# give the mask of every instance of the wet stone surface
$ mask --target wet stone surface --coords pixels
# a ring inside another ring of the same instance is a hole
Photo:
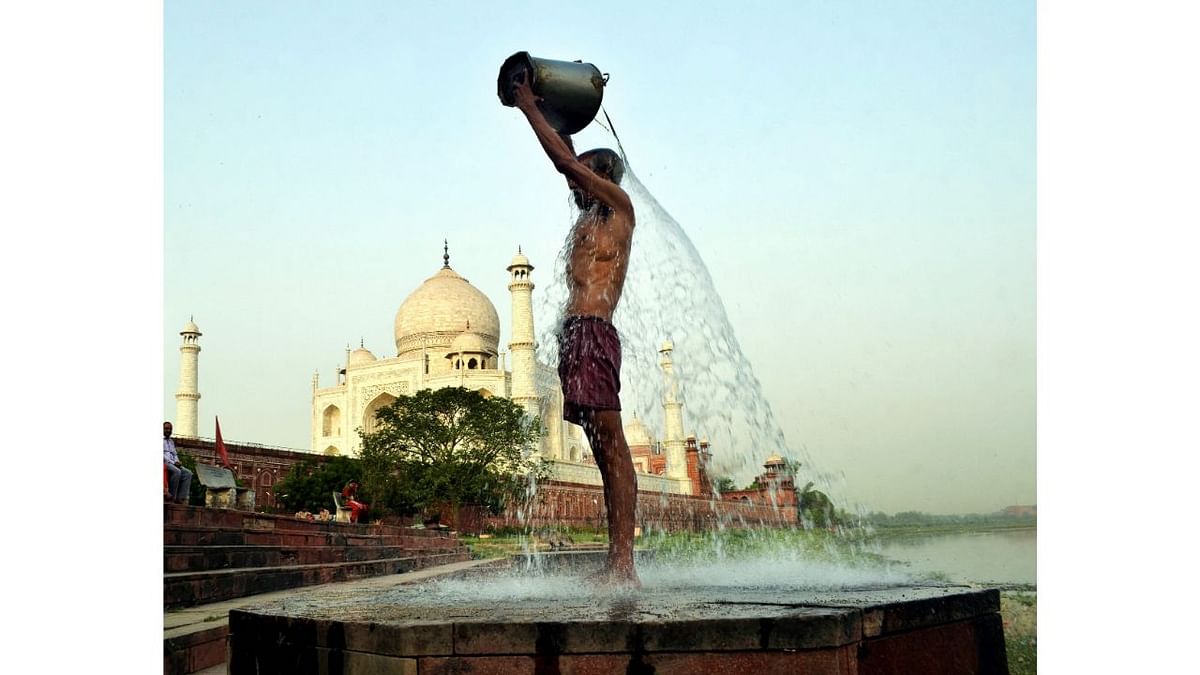
[[[596,587],[577,574],[528,575],[513,570],[378,589],[319,588],[272,603],[248,607],[231,616],[232,634],[255,632],[274,642],[341,648],[399,656],[442,655],[580,653],[806,649],[836,647],[870,637],[970,619],[999,611],[997,591],[925,582],[853,579],[834,584],[805,581],[728,579],[705,585],[648,570],[642,570],[644,588],[636,590]]]

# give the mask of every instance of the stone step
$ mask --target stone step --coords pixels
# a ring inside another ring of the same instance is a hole
[[[237,546],[242,545],[281,546],[396,546],[417,549],[434,549],[455,550],[464,546],[454,537],[432,537],[408,534],[374,534],[362,532],[315,531],[311,532],[247,529],[170,523],[163,526],[164,546]]]
[[[196,507],[173,504],[164,504],[164,525],[172,524],[263,531],[280,531],[306,533],[326,532],[383,534],[435,538],[452,538],[450,531],[444,530],[404,527],[397,525],[340,523],[333,521],[310,521],[297,519],[293,516],[256,513],[227,509]]]
[[[225,665],[228,634],[228,616],[229,610],[290,597],[302,597],[308,589],[290,589],[271,593],[257,594],[236,599],[189,608],[175,609],[164,612],[164,675],[185,675],[192,673],[224,675],[227,669]],[[394,576],[384,576],[346,582],[344,586],[370,587],[382,592],[400,585],[438,578],[468,577],[500,568],[509,562],[504,559],[457,562]]]
[[[289,565],[173,573],[164,573],[164,609],[170,609],[224,601],[256,594],[341,581],[408,572],[433,566],[469,560],[469,553],[465,550],[443,553],[421,552],[402,557],[374,560],[302,565]]]
[[[235,545],[231,546],[164,546],[164,573],[199,572],[228,569],[289,566],[346,562],[361,562],[392,558],[400,558],[418,554],[453,553],[459,549],[426,548],[403,546],[268,546]]]

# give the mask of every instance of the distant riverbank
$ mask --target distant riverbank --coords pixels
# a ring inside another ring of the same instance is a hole
[[[872,526],[869,532],[869,536],[940,535],[947,534],[961,534],[1014,531],[1036,531],[1036,523],[1022,523],[1018,524],[963,524],[929,525]]]
[[[894,561],[913,573],[932,576],[954,582],[987,585],[1003,588],[1036,588],[1037,530],[1032,527],[911,527],[877,530],[866,541],[868,550],[886,559]]]

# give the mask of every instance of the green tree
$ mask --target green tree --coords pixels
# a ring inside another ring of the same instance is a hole
[[[400,513],[433,513],[448,508],[454,515],[462,504],[479,504],[497,513],[507,501],[523,497],[529,480],[543,478],[549,466],[532,452],[541,432],[537,418],[527,418],[522,408],[508,399],[484,397],[480,392],[459,387],[419,391],[411,396],[403,396],[377,412],[374,432],[359,432],[362,439],[363,483],[383,506]]]
[[[813,489],[814,484],[810,480],[798,494],[798,510],[802,519],[816,527],[827,527],[836,523],[836,516],[831,499],[821,491]]]
[[[713,488],[715,492],[722,494],[738,490],[733,478],[726,476],[713,478]]]
[[[190,484],[188,504],[194,506],[203,506],[205,503],[205,489],[201,484],[197,475],[197,460],[193,455],[179,450],[178,455],[181,464],[193,473],[193,478]]]
[[[359,500],[369,504],[371,495],[365,488],[362,462],[352,457],[331,457],[320,463],[310,459],[293,466],[291,472],[275,487],[276,499],[289,511],[299,511],[304,510],[316,513],[323,509],[334,511],[333,492],[340,492],[351,479],[358,479],[364,488],[359,495]]]

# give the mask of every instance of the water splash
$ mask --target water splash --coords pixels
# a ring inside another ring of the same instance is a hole
[[[805,448],[789,444],[741,347],[703,259],[677,221],[657,201],[628,166],[622,184],[635,206],[636,223],[624,291],[613,318],[622,340],[621,396],[626,422],[635,413],[653,433],[665,429],[662,403],[667,386],[659,364],[659,348],[664,340],[672,340],[674,370],[684,407],[685,433],[711,441],[710,477],[731,477],[741,486],[760,473],[763,461],[773,452],[803,463],[803,477],[798,484],[810,480],[837,501],[831,489],[837,477],[814,468]],[[567,300],[565,274],[571,242],[569,233],[545,290],[539,297],[538,316],[554,318],[543,322],[538,341],[538,360],[557,365],[556,332]]]
[[[817,562],[799,559],[782,561],[770,558],[761,558],[730,564],[710,563],[685,566],[648,564],[638,565],[642,588],[637,590],[582,583],[580,575],[549,573],[535,577],[520,572],[475,579],[454,579],[440,580],[405,590],[405,602],[418,604],[429,603],[452,605],[474,603],[521,601],[555,602],[570,598],[590,598],[626,594],[638,597],[668,596],[673,593],[697,589],[776,589],[781,588],[832,591],[871,588],[887,588],[920,581],[919,577],[900,566],[853,568],[831,562]]]

